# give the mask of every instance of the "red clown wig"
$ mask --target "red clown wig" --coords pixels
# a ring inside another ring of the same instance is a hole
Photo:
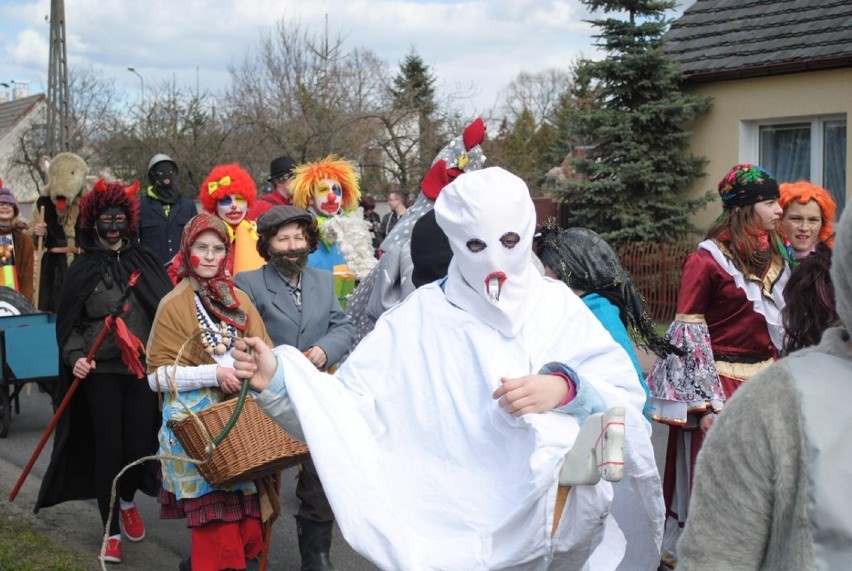
[[[361,195],[358,179],[354,164],[344,159],[338,159],[331,155],[318,161],[297,166],[294,170],[294,177],[291,186],[293,194],[293,204],[301,208],[308,208],[310,199],[313,195],[314,190],[323,179],[335,180],[341,185],[343,193],[342,208],[345,213],[351,211],[358,207]]]
[[[828,191],[807,181],[799,181],[792,183],[780,183],[780,192],[779,205],[786,211],[787,207],[794,201],[804,205],[812,200],[816,202],[820,209],[822,217],[822,224],[817,241],[825,243],[828,247],[833,248],[834,237],[833,222],[836,210],[836,204]]]
[[[229,195],[238,195],[244,198],[250,208],[254,202],[257,194],[255,183],[250,174],[237,163],[218,165],[214,167],[202,183],[197,197],[205,211],[215,214],[218,200]]]
[[[112,207],[122,208],[127,216],[129,232],[134,233],[138,230],[140,215],[140,203],[136,194],[139,188],[139,180],[131,186],[126,188],[120,181],[113,181],[107,182],[102,177],[94,185],[92,191],[83,196],[80,203],[80,226],[82,230],[92,231],[99,215],[106,209]]]

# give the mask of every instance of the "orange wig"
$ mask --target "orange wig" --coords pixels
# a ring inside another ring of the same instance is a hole
[[[358,179],[354,164],[344,159],[338,159],[331,155],[318,161],[297,166],[294,170],[294,177],[291,187],[293,194],[293,204],[299,207],[307,208],[316,186],[324,179],[334,180],[341,184],[343,191],[342,207],[345,213],[351,211],[358,207],[361,195]]]
[[[215,166],[202,183],[197,197],[205,211],[215,214],[218,200],[229,195],[240,195],[246,200],[249,208],[254,204],[257,192],[255,184],[250,174],[237,163]]]
[[[833,223],[836,210],[836,205],[829,192],[818,186],[805,181],[800,181],[792,183],[780,183],[780,192],[779,205],[786,211],[787,207],[794,201],[804,205],[812,200],[816,202],[821,210],[822,224],[817,240],[824,243],[829,247],[833,248],[833,240],[834,236]]]

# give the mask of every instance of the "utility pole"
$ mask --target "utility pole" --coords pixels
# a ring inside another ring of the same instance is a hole
[[[64,0],[51,0],[50,27],[50,43],[48,79],[46,150],[51,157],[60,152],[70,150],[68,127],[70,112],[70,104],[68,88],[68,78],[66,44]]]

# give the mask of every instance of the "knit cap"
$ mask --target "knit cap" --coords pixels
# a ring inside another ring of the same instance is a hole
[[[4,187],[2,179],[0,179],[0,203],[11,204],[14,209],[15,216],[18,216],[20,211],[19,206],[17,200],[10,190]]]

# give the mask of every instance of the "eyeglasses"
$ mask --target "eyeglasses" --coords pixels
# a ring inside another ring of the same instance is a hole
[[[218,200],[218,206],[229,207],[234,201],[238,205],[244,205],[247,201],[243,196],[239,195],[226,195]]]
[[[226,246],[222,245],[218,245],[198,244],[192,244],[191,250],[193,253],[202,256],[206,256],[211,250],[214,256],[222,256],[226,254],[227,250]]]
[[[123,214],[113,215],[115,216],[106,215],[102,215],[98,217],[98,221],[104,224],[109,225],[114,222],[120,224],[127,222],[127,216]]]
[[[820,227],[822,224],[822,218],[809,218],[807,219],[799,216],[795,216],[790,216],[786,219],[791,225],[799,227],[803,226],[807,226],[813,228]]]

